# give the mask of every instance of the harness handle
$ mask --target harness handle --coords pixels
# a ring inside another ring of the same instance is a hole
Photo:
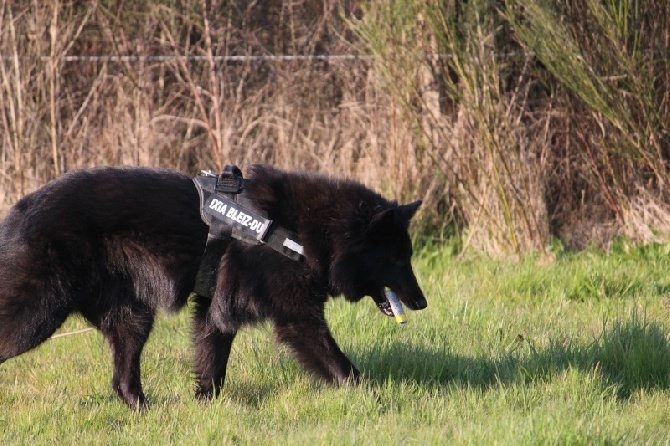
[[[244,183],[242,171],[235,165],[225,165],[225,166],[221,174],[217,175],[217,179],[215,189],[217,192],[227,194],[238,194],[242,192]]]

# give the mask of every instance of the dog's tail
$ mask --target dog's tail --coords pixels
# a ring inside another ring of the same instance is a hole
[[[21,306],[19,302],[10,303],[15,309],[7,311],[7,296],[2,296],[4,307],[0,305],[0,363],[34,348],[50,337],[67,318],[69,311],[55,310],[49,304],[42,308],[30,306]]]
[[[52,335],[65,320],[72,310],[72,304],[59,295],[57,278],[48,273],[44,274],[42,269],[32,261],[31,251],[17,247],[15,252],[8,255],[6,251],[0,254],[0,363],[36,347]]]

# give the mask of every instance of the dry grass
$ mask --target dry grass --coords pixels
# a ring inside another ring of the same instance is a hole
[[[643,241],[670,229],[667,192],[668,114],[668,62],[654,54],[666,54],[670,15],[664,2],[649,2],[635,9],[630,0],[574,5],[559,1],[508,0],[504,12],[495,1],[451,2],[303,1],[208,3],[124,2],[123,8],[106,1],[48,3],[0,0],[0,203],[4,206],[68,170],[94,165],[131,164],[170,166],[191,173],[229,163],[267,162],[290,168],[317,170],[355,178],[401,201],[424,198],[420,219],[425,231],[438,237],[455,228],[464,236],[465,246],[501,257],[544,251],[553,235],[578,248],[594,241],[605,243],[621,231]],[[371,59],[324,61],[220,61],[223,56],[355,54],[371,54]],[[64,61],[62,56],[141,56],[108,61]],[[575,240],[574,222],[587,226]],[[157,60],[142,56],[174,55],[173,59]],[[528,35],[539,36],[534,47]]]
[[[434,169],[439,169],[444,185],[439,192],[448,194],[457,207],[456,211],[465,227],[465,245],[490,254],[519,256],[528,252],[544,252],[550,238],[548,217],[544,196],[546,182],[543,161],[548,150],[550,115],[531,115],[527,102],[530,83],[524,66],[518,74],[512,89],[504,89],[501,77],[507,71],[498,60],[499,50],[495,44],[497,23],[487,9],[487,1],[478,1],[459,13],[457,17],[444,12],[438,1],[425,6],[419,1],[410,8],[401,8],[385,2],[371,2],[362,20],[354,24],[366,45],[375,55],[375,69],[381,73],[382,86],[403,106],[406,125],[415,130],[415,144],[423,146]],[[424,58],[425,53],[448,55],[444,57]],[[408,44],[409,41],[419,41],[420,51]]]

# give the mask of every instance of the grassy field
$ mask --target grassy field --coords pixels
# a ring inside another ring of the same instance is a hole
[[[214,402],[202,404],[192,398],[188,313],[160,317],[143,357],[144,387],[153,407],[145,414],[132,413],[110,392],[110,350],[98,333],[93,331],[53,339],[31,352],[0,365],[0,444],[467,444],[654,444],[670,442],[670,348],[667,338],[670,327],[670,247],[660,245],[637,248],[620,243],[607,254],[591,251],[575,254],[559,254],[554,262],[525,261],[515,264],[454,257],[445,249],[426,248],[419,250],[414,263],[430,304],[426,311],[409,314],[409,324],[399,328],[392,319],[382,317],[369,299],[355,306],[338,299],[329,304],[328,317],[340,346],[366,375],[366,384],[355,388],[332,388],[315,382],[299,368],[285,348],[275,349],[269,325],[245,330],[235,342],[224,393]],[[83,320],[71,317],[59,334],[87,328]]]

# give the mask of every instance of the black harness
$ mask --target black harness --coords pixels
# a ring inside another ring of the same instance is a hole
[[[215,288],[218,265],[230,242],[234,239],[254,245],[264,244],[294,261],[304,261],[304,250],[298,239],[297,235],[268,219],[265,212],[255,209],[253,204],[245,192],[250,180],[244,179],[240,169],[233,165],[226,165],[221,174],[215,174],[210,171],[203,171],[197,176],[193,180],[200,197],[201,218],[210,227],[203,257],[196,278],[194,291],[201,296],[211,297]]]

